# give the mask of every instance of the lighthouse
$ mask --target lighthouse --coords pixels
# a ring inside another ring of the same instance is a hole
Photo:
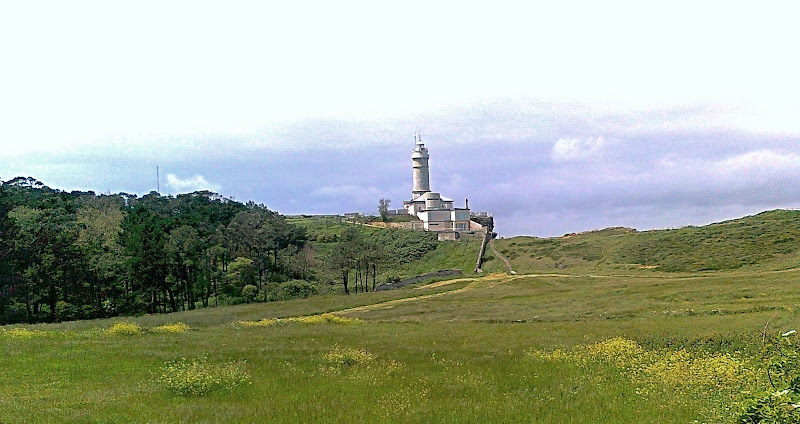
[[[421,135],[415,134],[415,145],[412,155],[412,174],[413,178],[412,199],[402,202],[409,215],[417,217],[420,221],[413,221],[409,223],[412,229],[417,229],[438,232],[440,240],[452,240],[459,237],[461,233],[469,232],[481,227],[476,223],[472,223],[470,219],[470,212],[468,207],[460,208],[454,207],[452,199],[447,198],[436,192],[432,192],[430,187],[429,166],[429,153],[421,139]]]
[[[429,161],[429,154],[427,149],[421,139],[421,134],[415,134],[415,147],[412,153],[413,171],[413,178],[412,199],[416,198],[425,193],[430,192]]]

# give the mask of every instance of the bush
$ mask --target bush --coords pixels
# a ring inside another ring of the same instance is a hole
[[[119,302],[115,311],[122,315],[129,315],[144,314],[147,308],[147,302],[140,296],[131,293],[122,296],[119,301]]]
[[[290,280],[279,285],[278,290],[278,298],[281,300],[285,300],[305,298],[318,293],[318,289],[314,285],[309,282],[302,280]]]
[[[386,278],[384,282],[386,284],[394,284],[400,282],[401,280],[400,276],[396,274],[391,274],[386,277]]]
[[[107,299],[102,302],[102,307],[103,313],[107,316],[113,316],[117,314],[117,306],[111,299]]]
[[[242,297],[246,303],[251,303],[256,300],[256,296],[258,295],[258,289],[256,286],[247,284],[243,287],[242,292]]]
[[[57,316],[60,321],[69,321],[74,320],[81,319],[85,318],[82,313],[81,308],[64,301],[57,301],[56,308]]]
[[[767,352],[766,360],[770,381],[775,387],[774,391],[758,393],[751,398],[739,417],[738,423],[793,423],[800,422],[800,369],[800,342],[797,331],[791,330],[770,341]]]
[[[398,264],[410,263],[421,258],[427,253],[436,249],[439,244],[436,233],[420,231],[401,230],[396,228],[392,228],[385,231],[375,231],[366,235],[368,241],[382,246],[390,262]]]
[[[14,303],[7,307],[6,314],[6,322],[23,322],[27,315],[27,311],[25,303]]]

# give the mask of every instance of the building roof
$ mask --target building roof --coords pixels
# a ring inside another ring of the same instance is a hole
[[[439,195],[439,193],[433,192],[426,192],[416,197],[411,199],[410,202],[424,202],[430,198],[438,198],[433,195]],[[443,202],[453,202],[453,200],[445,197],[441,195],[440,200]]]

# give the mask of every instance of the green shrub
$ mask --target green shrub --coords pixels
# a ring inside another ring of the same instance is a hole
[[[770,392],[764,392],[752,397],[739,417],[738,422],[743,423],[795,423],[800,422],[800,343],[797,332],[793,330],[782,334],[767,345],[766,360],[771,384],[778,389]]]
[[[313,284],[302,280],[290,280],[279,285],[278,290],[278,299],[283,300],[289,300],[293,299],[306,298],[312,295],[317,294],[318,290]]]
[[[14,303],[6,307],[6,312],[7,322],[24,322],[27,315],[27,309],[25,303]]]
[[[401,277],[395,273],[391,273],[393,274],[388,275],[384,281],[385,284],[393,284],[397,283],[401,281]]]
[[[431,232],[404,230],[402,229],[393,228],[383,231],[376,231],[366,234],[366,239],[383,247],[383,249],[391,263],[402,264],[412,262],[421,258],[427,253],[436,249],[439,245],[438,239],[436,234]]]
[[[241,293],[243,298],[246,303],[251,303],[256,300],[256,296],[258,295],[258,287],[249,284],[244,286]]]
[[[85,318],[83,315],[80,307],[74,305],[64,301],[58,301],[56,305],[57,316],[60,321],[68,321],[80,319]]]

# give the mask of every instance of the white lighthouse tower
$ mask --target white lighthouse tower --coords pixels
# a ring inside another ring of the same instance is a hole
[[[412,153],[413,171],[413,178],[412,199],[416,198],[425,193],[430,192],[429,161],[429,154],[427,149],[421,139],[421,134],[415,134],[415,148]]]
[[[412,222],[412,228],[438,232],[440,240],[457,238],[461,232],[469,232],[479,225],[470,221],[470,212],[468,207],[460,208],[454,207],[452,199],[447,198],[436,192],[432,192],[430,188],[429,165],[429,155],[428,150],[423,143],[420,134],[415,134],[415,147],[412,153],[413,181],[412,198],[403,202],[406,211],[420,220],[419,224]]]

